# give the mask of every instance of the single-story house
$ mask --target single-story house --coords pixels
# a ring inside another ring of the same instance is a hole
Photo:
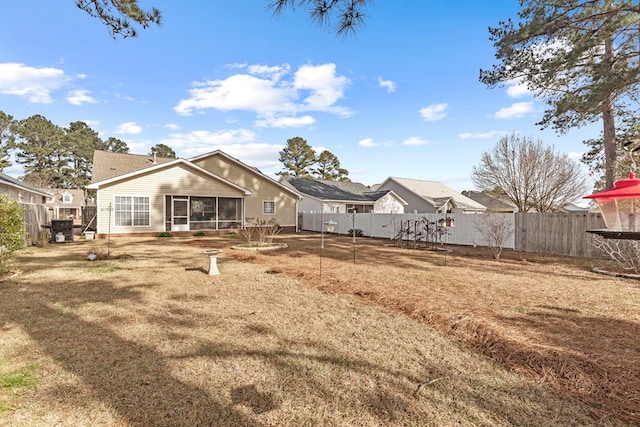
[[[461,193],[465,196],[481,204],[486,207],[488,212],[497,213],[514,213],[518,211],[518,208],[513,204],[502,200],[484,192],[466,190]]]
[[[93,174],[92,183],[85,188],[96,191],[97,222],[96,231],[98,236],[109,233],[117,235],[153,235],[160,232],[191,233],[200,231],[212,233],[242,229],[249,218],[256,220],[275,220],[283,229],[293,231],[297,229],[297,203],[300,196],[297,192],[223,152],[219,150],[188,159],[164,159],[148,156],[98,151],[94,154]]]
[[[389,177],[381,184],[375,187],[379,191],[383,190],[388,191],[392,191],[406,201],[405,212],[410,213],[414,212],[421,213],[480,213],[485,211],[486,207],[479,203],[465,196],[453,189],[439,182],[422,180],[393,177]]]
[[[287,176],[283,176],[279,181],[301,194],[303,198],[299,203],[299,212],[351,213],[404,213],[404,207],[407,203],[395,193],[389,190],[385,191],[374,191],[370,187],[360,183],[311,179]]]
[[[40,205],[44,204],[49,195],[49,194],[36,188],[30,186],[15,178],[0,172],[0,194],[7,194],[9,198],[23,204],[27,204]]]

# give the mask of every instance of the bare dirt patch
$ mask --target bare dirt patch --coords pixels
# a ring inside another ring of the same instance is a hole
[[[80,242],[21,252],[19,278],[0,284],[0,378],[27,372],[29,381],[11,388],[0,388],[0,425],[214,425],[237,426],[292,425],[631,425],[639,423],[640,345],[640,289],[636,281],[595,274],[589,270],[600,262],[504,253],[500,262],[470,248],[455,248],[449,253],[387,247],[387,241],[358,238],[355,249],[348,237],[326,236],[322,251],[318,234],[295,234],[276,237],[289,248],[268,253],[225,250],[243,241],[236,237],[149,239],[118,239],[111,242],[110,258],[91,262],[84,259],[90,247],[106,248],[107,241]],[[221,275],[207,276],[204,249],[224,249],[217,260]]]

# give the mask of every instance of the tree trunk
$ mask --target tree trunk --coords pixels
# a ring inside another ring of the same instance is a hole
[[[614,104],[612,94],[609,94],[603,109],[602,115],[603,119],[603,131],[605,162],[605,173],[606,189],[611,189],[614,185],[617,157],[615,129]],[[613,62],[613,39],[610,38],[605,41],[605,61]]]

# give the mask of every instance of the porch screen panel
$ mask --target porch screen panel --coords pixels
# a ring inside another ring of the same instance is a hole
[[[213,197],[190,197],[190,230],[216,229],[216,199]]]
[[[231,229],[240,228],[242,224],[242,199],[234,198],[218,198],[218,229]]]

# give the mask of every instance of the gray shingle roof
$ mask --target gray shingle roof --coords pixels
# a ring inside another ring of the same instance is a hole
[[[4,181],[8,185],[12,187],[22,188],[23,189],[44,196],[49,196],[46,192],[31,186],[17,179],[5,174],[0,172],[0,182]]]
[[[473,191],[467,190],[462,192],[462,194],[494,211],[510,211],[514,212],[517,210],[515,206],[509,204],[497,198],[483,192]]]
[[[150,155],[141,155],[125,153],[117,153],[99,150],[94,151],[92,177],[92,183],[95,183],[150,167],[154,165],[154,158]],[[166,163],[176,159],[157,157],[155,160],[157,164]]]
[[[300,193],[323,200],[366,202],[373,202],[388,193],[388,191],[382,192],[372,192],[370,188],[363,184],[351,182],[342,182],[292,177],[281,178],[287,182]]]

